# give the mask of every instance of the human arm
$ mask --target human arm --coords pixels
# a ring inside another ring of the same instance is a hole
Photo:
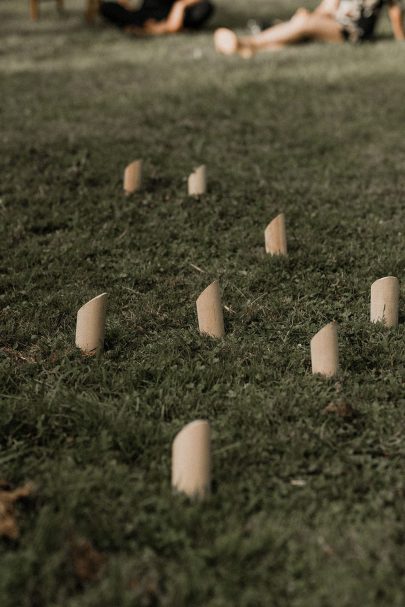
[[[318,6],[315,10],[314,13],[319,14],[326,16],[334,17],[338,8],[339,4],[339,0],[322,0]]]
[[[395,39],[403,41],[405,40],[404,17],[403,11],[400,4],[396,2],[391,2],[388,7],[388,11],[392,29]]]
[[[144,25],[144,31],[149,34],[158,35],[169,33],[174,33],[178,32],[183,28],[185,12],[188,6],[194,4],[199,0],[177,0],[174,4],[167,18],[163,21],[147,20]]]

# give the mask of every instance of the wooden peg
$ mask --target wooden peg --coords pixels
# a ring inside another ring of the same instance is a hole
[[[107,298],[107,294],[103,293],[88,302],[80,308],[77,314],[76,335],[76,346],[81,349],[84,354],[94,354],[103,349],[105,329],[105,322]]]
[[[211,476],[211,449],[210,426],[207,421],[197,420],[184,427],[177,435],[172,446],[172,486],[174,490],[183,493],[192,498],[198,498],[202,499],[210,494]]]
[[[123,187],[126,195],[129,195],[137,191],[141,188],[142,184],[142,160],[136,160],[129,164],[126,168],[124,174],[124,183]]]
[[[97,15],[99,10],[100,0],[87,0],[87,4],[85,12],[85,19],[88,24],[92,24],[94,21]]]
[[[382,322],[388,327],[397,327],[399,314],[399,299],[400,287],[398,278],[392,276],[388,276],[374,282],[371,287],[371,295],[370,318],[372,323]]]
[[[39,17],[39,0],[30,0],[30,10],[31,18],[33,21],[37,21]]]
[[[214,281],[201,293],[196,302],[199,327],[200,333],[208,335],[215,338],[221,338],[225,336],[223,313],[220,290],[218,281]]]
[[[206,165],[201,165],[189,176],[188,181],[188,194],[191,196],[199,196],[205,194],[207,190],[206,177],[207,176]]]
[[[328,377],[332,377],[338,373],[339,367],[338,339],[337,330],[337,324],[332,322],[321,329],[311,340],[311,349],[312,371],[313,374],[320,374]]]
[[[285,223],[285,214],[281,213],[275,218],[271,222],[267,227],[265,231],[265,243],[266,253],[273,255],[287,255],[287,243]]]

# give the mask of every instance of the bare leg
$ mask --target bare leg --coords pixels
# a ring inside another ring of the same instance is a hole
[[[330,17],[318,14],[302,12],[300,11],[289,21],[275,26],[255,36],[242,38],[241,42],[253,46],[255,50],[260,50],[273,47],[273,45],[282,46],[294,43],[306,38],[338,43],[343,42],[343,38],[340,24]]]
[[[236,51],[246,55],[250,51],[251,53],[263,50],[277,50],[284,46],[298,42],[304,39],[310,39],[338,43],[343,42],[344,39],[341,30],[341,25],[331,17],[305,11],[298,11],[290,21],[276,25],[254,36],[238,38],[234,33],[229,30],[219,30],[216,33],[215,42],[217,50],[226,54],[231,54]]]

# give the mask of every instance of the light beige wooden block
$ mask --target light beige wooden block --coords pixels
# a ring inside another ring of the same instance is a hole
[[[94,354],[103,349],[104,342],[106,309],[107,299],[107,294],[103,293],[88,302],[80,308],[77,314],[76,335],[76,346],[81,349],[83,353],[90,354]]]
[[[399,314],[399,301],[400,287],[398,277],[389,276],[378,280],[371,285],[371,295],[370,318],[371,322],[382,322],[388,327],[397,327]]]
[[[188,181],[188,194],[191,196],[199,196],[205,194],[207,190],[207,173],[205,165],[201,165],[189,176]]]
[[[39,4],[39,0],[30,0],[30,11],[32,20],[36,21],[39,17],[40,11]],[[64,0],[56,0],[56,4],[59,11],[61,13],[64,9]]]
[[[142,160],[136,160],[129,164],[126,168],[124,174],[124,183],[123,187],[126,194],[129,195],[139,190],[142,186]]]
[[[266,253],[273,255],[287,255],[287,241],[285,223],[285,216],[283,212],[270,222],[265,231],[265,245]]]
[[[223,313],[220,289],[218,281],[214,281],[201,293],[196,302],[199,327],[200,333],[208,335],[215,338],[221,338],[225,336]]]
[[[210,493],[211,477],[211,447],[210,426],[207,421],[198,420],[189,424],[182,429],[176,437],[172,446],[172,487],[177,491],[183,493],[192,498],[204,498]]]
[[[320,374],[328,377],[332,377],[338,373],[339,369],[339,359],[338,344],[337,325],[334,321],[321,329],[311,340],[311,350],[312,372],[314,374]]]

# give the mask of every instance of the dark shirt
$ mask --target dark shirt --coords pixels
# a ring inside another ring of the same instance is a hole
[[[148,19],[152,19],[158,21],[166,20],[176,0],[144,0],[144,1],[140,9],[135,11],[139,25],[143,25]]]
[[[106,1],[102,1],[100,5],[100,14],[107,20],[122,28],[131,27],[142,28],[147,20],[162,21],[167,19],[176,0],[144,0],[139,9],[130,10],[118,2]],[[213,5],[207,0],[201,0],[186,8],[184,16],[184,27],[191,29],[199,29],[211,15],[213,11]]]
[[[370,39],[373,34],[382,9],[386,5],[390,6],[397,5],[401,5],[401,0],[341,0],[336,14],[336,18],[350,34],[350,37],[353,41]]]

